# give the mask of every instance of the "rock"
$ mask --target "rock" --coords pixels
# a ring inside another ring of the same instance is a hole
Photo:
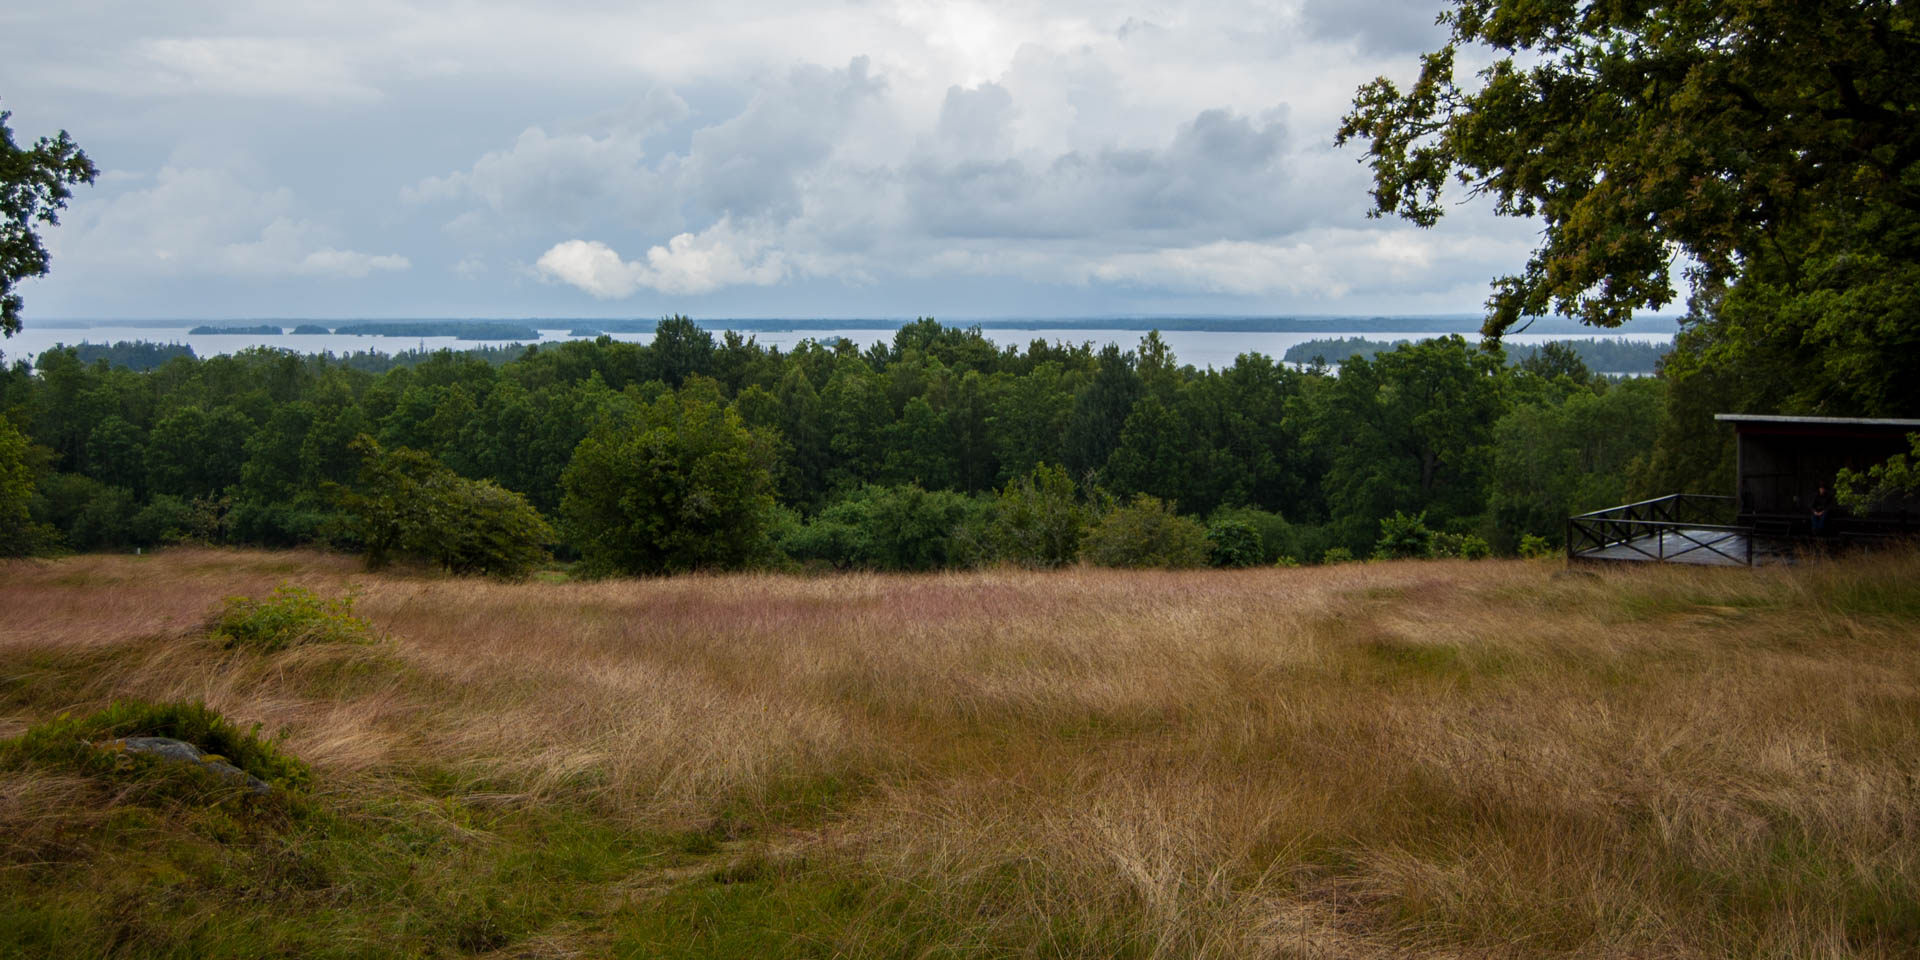
[[[251,775],[216,755],[208,754],[192,744],[176,739],[160,737],[131,737],[110,741],[101,747],[120,752],[152,755],[171,761],[197,764],[227,781],[257,794],[268,794],[272,788],[264,781]]]

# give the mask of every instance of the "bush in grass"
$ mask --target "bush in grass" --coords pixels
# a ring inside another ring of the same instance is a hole
[[[1206,529],[1211,565],[1218,567],[1244,567],[1258,565],[1263,561],[1264,548],[1261,535],[1252,525],[1239,520],[1222,518],[1212,521]]]
[[[1432,556],[1439,558],[1459,558],[1471,560],[1483,559],[1491,555],[1491,547],[1485,539],[1473,534],[1443,533],[1434,534],[1432,549]]]
[[[1345,547],[1338,546],[1325,549],[1321,560],[1321,564],[1336,564],[1352,562],[1355,558],[1351,551]]]
[[[995,515],[986,533],[989,550],[997,561],[1035,568],[1056,568],[1071,563],[1079,553],[1081,542],[1093,511],[1079,500],[1074,483],[1063,467],[1040,462],[1026,477],[1010,480],[997,497]]]
[[[556,538],[553,530],[524,496],[489,481],[464,478],[427,453],[405,448],[384,449],[370,437],[361,434],[350,446],[362,459],[359,488],[339,495],[339,507],[350,517],[354,537],[366,547],[369,566],[379,568],[399,554],[433,561],[454,574],[481,573],[517,579],[551,558],[546,546]]]
[[[197,766],[145,755],[101,749],[103,742],[130,737],[161,737],[184,741],[273,786],[296,790],[312,782],[312,772],[306,764],[279,751],[273,741],[260,739],[257,725],[245,731],[202,703],[156,703],[128,700],[118,701],[99,713],[77,718],[64,716],[31,727],[18,737],[0,742],[0,768],[19,768],[32,764],[66,766],[86,773],[103,776],[146,773],[203,779],[212,776]]]
[[[228,597],[209,630],[210,636],[226,641],[229,647],[245,647],[271,652],[302,644],[321,642],[368,642],[372,639],[369,621],[352,615],[353,597],[325,598],[297,585],[282,584],[268,597],[260,600],[238,596]]]
[[[1375,559],[1427,558],[1433,555],[1435,533],[1425,525],[1425,512],[1411,515],[1396,511],[1392,516],[1380,519],[1380,535],[1376,543],[1373,555]]]
[[[1554,556],[1557,552],[1546,538],[1532,534],[1523,535],[1518,545],[1518,552],[1521,557],[1528,559],[1539,559]]]
[[[854,490],[821,511],[808,523],[791,526],[780,533],[779,547],[798,562],[830,565],[837,569],[856,568],[892,571],[922,571],[963,564],[974,558],[970,545],[978,541],[992,502],[951,491],[927,491],[915,484],[891,486],[871,485]]]
[[[1110,510],[1084,536],[1081,558],[1094,565],[1116,567],[1161,567],[1176,568],[1201,566],[1206,562],[1209,548],[1206,531],[1197,521],[1177,514],[1170,503],[1147,495],[1139,495],[1128,505]]]

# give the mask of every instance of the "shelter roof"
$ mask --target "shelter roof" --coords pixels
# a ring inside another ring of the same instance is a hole
[[[1905,430],[1920,430],[1920,419],[1876,418],[1847,418],[1720,413],[1715,415],[1716,421],[1738,424],[1772,425],[1786,427],[1812,428],[1827,427],[1874,427]]]

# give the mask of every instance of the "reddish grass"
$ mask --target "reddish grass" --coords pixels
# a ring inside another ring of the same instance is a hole
[[[570,803],[645,829],[693,829],[743,816],[784,825],[780,849],[916,888],[964,919],[992,909],[1091,929],[1126,922],[1146,956],[1536,956],[1905,955],[1920,934],[1920,808],[1913,743],[1920,743],[1919,561],[1913,555],[1777,571],[1632,569],[1556,578],[1557,565],[1514,561],[1394,563],[1282,570],[1139,572],[1088,569],[816,578],[751,575],[554,584],[363,574],[348,557],[180,549],[149,558],[94,556],[5,568],[0,660],[60,675],[61,685],[20,683],[0,736],[56,711],[94,708],[117,696],[201,699],[237,719],[263,722],[339,790],[395,789],[429,768],[500,804]],[[198,628],[224,595],[263,595],[283,579],[356,601],[390,642],[369,647],[299,649],[265,659],[201,641]]]

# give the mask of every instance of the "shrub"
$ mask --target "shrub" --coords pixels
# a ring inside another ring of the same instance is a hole
[[[488,481],[463,478],[427,453],[403,448],[387,450],[363,434],[352,445],[363,459],[359,489],[340,496],[340,507],[351,516],[356,538],[366,546],[369,566],[382,567],[397,553],[429,560],[456,574],[484,573],[504,577],[520,577],[550,557],[545,545],[555,538],[550,526],[522,495]]]
[[[1521,557],[1528,559],[1540,559],[1555,556],[1557,552],[1546,538],[1537,535],[1527,534],[1522,537],[1518,545],[1518,552]]]
[[[16,556],[37,552],[51,545],[58,538],[52,527],[35,521],[31,508],[36,496],[35,473],[31,446],[26,435],[8,421],[6,417],[0,415],[0,556]]]
[[[1485,539],[1475,534],[1436,533],[1433,539],[1432,556],[1440,558],[1460,558],[1472,560],[1483,559],[1491,555],[1491,547]]]
[[[1208,543],[1205,529],[1198,522],[1176,513],[1171,504],[1148,495],[1139,495],[1129,505],[1109,510],[1085,536],[1080,557],[1091,564],[1114,567],[1194,567],[1204,564],[1208,556]]]
[[[1433,556],[1435,533],[1426,526],[1424,512],[1409,516],[1396,510],[1393,516],[1380,519],[1380,535],[1375,547],[1373,556],[1377,559],[1425,558]]]
[[[1284,555],[1316,555],[1324,546],[1313,549],[1303,549],[1307,544],[1303,536],[1309,539],[1314,532],[1313,528],[1296,526],[1285,519],[1281,514],[1249,506],[1217,508],[1207,519],[1209,529],[1223,522],[1237,522],[1251,527],[1259,539],[1261,553],[1258,563],[1272,563]]]
[[[1263,545],[1261,535],[1249,524],[1235,519],[1216,519],[1209,524],[1206,531],[1212,565],[1218,567],[1245,567],[1260,564],[1263,559]]]
[[[1351,562],[1355,559],[1353,554],[1347,547],[1335,546],[1327,549],[1322,556],[1321,563],[1331,565]]]
[[[335,528],[351,521],[341,515],[304,502],[284,503],[269,503],[246,501],[235,505],[229,514],[230,536],[234,542],[273,547],[289,547],[303,543],[326,542],[334,539]],[[161,498],[156,496],[155,503],[159,503]]]
[[[679,392],[665,392],[647,403],[619,397],[575,451],[562,476],[563,497],[560,506],[570,538],[592,571],[648,574],[741,567],[770,557],[776,512],[772,472],[777,463],[777,436],[765,428],[747,428],[738,412],[727,406],[716,382],[692,376]]]
[[[997,561],[1030,567],[1051,568],[1065,565],[1075,560],[1090,519],[1090,510],[1078,500],[1074,483],[1063,467],[1041,463],[1026,477],[1009,481],[996,500],[997,511],[986,535],[989,551]]]
[[[135,542],[144,545],[177,543],[187,538],[194,525],[194,510],[179,497],[168,494],[158,494],[134,515],[132,521],[132,532]]]
[[[128,770],[193,771],[190,765],[98,749],[94,744],[109,739],[149,736],[185,741],[272,785],[295,789],[311,783],[311,770],[300,760],[280,752],[275,742],[260,739],[257,725],[244,731],[202,703],[156,703],[128,700],[115,702],[105,710],[82,718],[63,716],[32,727],[12,740],[0,741],[0,767],[18,767],[31,763],[63,765],[96,775],[110,775]]]
[[[968,561],[968,544],[979,537],[967,531],[976,529],[988,504],[951,491],[926,491],[914,483],[896,486],[868,485],[826,507],[808,523],[785,530],[778,545],[796,561],[828,563],[837,569],[852,567],[894,571],[923,571]]]
[[[260,600],[239,596],[228,597],[210,627],[209,636],[225,641],[229,647],[246,647],[271,652],[302,644],[321,642],[368,642],[372,639],[370,622],[352,615],[352,596],[328,599],[297,585],[281,584],[269,597]]]

